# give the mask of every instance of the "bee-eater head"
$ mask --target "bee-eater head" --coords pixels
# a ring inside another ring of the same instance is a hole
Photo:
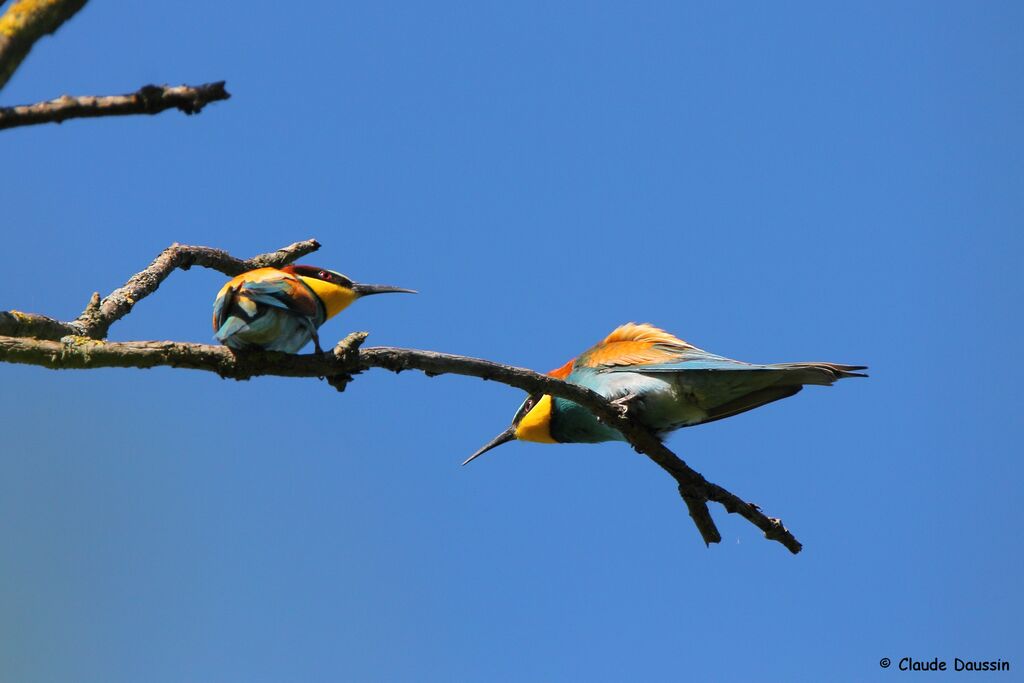
[[[463,466],[488,451],[511,440],[521,440],[545,443],[558,443],[551,435],[551,423],[553,407],[551,396],[535,394],[528,397],[520,407],[514,417],[511,426],[465,460]]]
[[[346,276],[334,271],[307,265],[290,265],[281,269],[297,276],[314,292],[324,305],[327,318],[331,318],[346,308],[359,297],[383,293],[417,293],[413,290],[385,285],[376,285],[355,283]]]

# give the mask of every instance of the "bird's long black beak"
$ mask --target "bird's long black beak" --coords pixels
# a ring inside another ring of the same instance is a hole
[[[386,285],[366,284],[353,283],[352,290],[359,296],[364,296],[383,293],[419,293],[414,290]]]
[[[464,461],[461,465],[465,465],[486,452],[500,445],[516,439],[515,426],[511,426],[496,437]]]

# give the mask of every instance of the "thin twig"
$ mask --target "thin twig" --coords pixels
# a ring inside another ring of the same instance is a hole
[[[225,251],[211,248],[174,244],[166,249],[144,270],[131,277],[126,284],[103,299],[97,307],[89,306],[75,322],[83,328],[81,335],[97,339],[104,338],[112,324],[129,313],[138,301],[156,291],[160,284],[177,268],[187,270],[195,265],[217,270],[231,276],[257,268],[270,266],[280,267],[318,249],[320,245],[314,239],[292,244],[275,252],[260,255],[244,261],[231,256]]]
[[[173,86],[146,85],[133,93],[109,96],[74,96],[64,95],[55,99],[34,104],[0,108],[0,130],[14,127],[47,123],[60,123],[68,119],[146,114],[151,115],[175,108],[189,115],[199,113],[208,103],[229,99],[230,95],[226,90],[224,81],[194,86],[187,85]]]
[[[167,248],[144,270],[134,275],[122,286],[101,300],[95,293],[83,313],[74,321],[63,322],[45,316],[17,311],[0,311],[0,335],[56,340],[69,335],[101,339],[106,336],[112,324],[129,313],[137,302],[155,292],[161,283],[177,268],[185,270],[197,266],[213,269],[232,276],[257,268],[283,266],[319,249],[319,242],[311,239],[292,244],[276,251],[258,255],[246,260],[239,259],[222,250],[206,247],[174,244]]]

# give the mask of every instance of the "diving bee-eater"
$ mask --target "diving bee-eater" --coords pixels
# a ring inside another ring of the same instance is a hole
[[[261,268],[240,274],[225,284],[218,294],[213,306],[213,326],[217,340],[233,349],[255,349],[296,353],[312,339],[317,352],[321,353],[317,330],[328,319],[336,315],[362,296],[384,293],[415,293],[414,290],[382,285],[358,284],[338,272],[306,265],[289,265],[281,268]]]
[[[763,365],[745,363],[709,353],[649,324],[629,323],[618,328],[602,341],[581,355],[547,374],[595,391],[623,408],[627,414],[662,438],[673,430],[726,418],[796,394],[806,384],[829,385],[841,378],[867,376],[856,372],[867,367],[828,363],[804,362]],[[583,442],[590,443],[625,439],[619,431],[602,423],[587,409],[567,399],[537,394],[528,397],[514,416],[511,426],[466,460],[465,464],[497,446],[515,439],[545,443]]]

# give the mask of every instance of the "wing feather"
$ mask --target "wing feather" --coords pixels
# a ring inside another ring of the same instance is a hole
[[[281,275],[268,277],[257,281],[243,282],[241,286],[241,291],[255,302],[284,309],[301,316],[315,318],[321,305],[318,299],[313,293],[308,286],[296,277],[277,271]]]
[[[314,330],[323,320],[325,315],[323,305],[317,296],[303,281],[293,274],[273,268],[262,268],[243,273],[233,278],[221,288],[214,303],[213,319],[214,330],[222,340],[245,328],[269,308],[283,310],[301,320],[307,320]],[[225,330],[225,325],[236,319],[242,324],[241,328],[235,324]]]
[[[575,366],[599,369],[610,369],[622,366],[634,366],[674,362],[690,353],[709,355],[686,342],[665,331],[648,324],[628,323],[617,328],[603,340],[580,356]]]

